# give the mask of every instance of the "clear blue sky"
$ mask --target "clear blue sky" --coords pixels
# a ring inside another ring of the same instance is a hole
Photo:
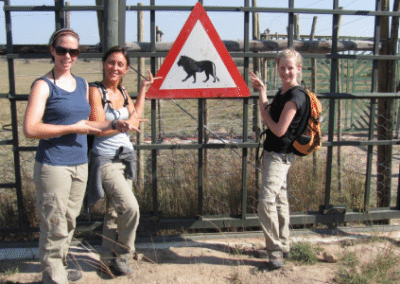
[[[54,12],[12,12],[13,40],[14,44],[47,44],[49,38],[55,27]],[[222,40],[234,40],[243,38],[243,12],[209,12],[208,14]],[[95,44],[99,42],[96,12],[71,12],[71,27],[80,34],[82,44]],[[174,41],[179,33],[190,12],[182,12],[178,11],[170,12],[156,12],[156,23],[164,33],[163,41]],[[340,35],[373,37],[374,18],[370,16],[343,16]],[[286,14],[268,13],[260,13],[261,31],[269,28],[271,33],[286,33],[286,28],[288,21]],[[338,5],[347,10],[374,10],[376,0],[340,0]],[[295,0],[295,7],[299,8],[322,9],[333,9],[333,0]],[[126,26],[127,30],[126,41],[136,41],[137,34],[136,27],[136,12],[127,11]],[[319,14],[316,35],[331,35],[332,16]],[[244,0],[203,0],[203,6],[244,6]],[[302,14],[300,18],[301,34],[310,34],[313,17],[313,14]],[[39,5],[54,5],[54,0],[11,0],[11,5]],[[258,5],[266,7],[287,7],[288,0],[257,0]],[[4,3],[0,1],[0,44],[6,44],[4,13],[3,8]],[[70,5],[95,5],[95,0],[69,0]],[[156,4],[163,5],[180,5],[183,0],[156,0]],[[146,41],[149,41],[149,13],[145,12]],[[139,2],[149,6],[149,0],[127,0],[127,5],[135,5]],[[196,0],[184,0],[185,5],[195,5]],[[390,10],[394,1],[390,0]]]

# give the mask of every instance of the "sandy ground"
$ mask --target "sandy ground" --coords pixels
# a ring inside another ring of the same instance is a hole
[[[132,260],[134,274],[127,276],[113,277],[107,273],[99,270],[100,265],[98,254],[94,251],[90,252],[87,248],[79,247],[72,247],[70,267],[77,267],[83,271],[83,279],[75,283],[79,284],[100,283],[119,284],[136,283],[244,283],[294,283],[298,284],[327,283],[335,283],[340,268],[343,264],[342,260],[347,250],[352,252],[363,261],[367,261],[390,249],[390,252],[400,256],[400,250],[397,245],[400,240],[400,230],[398,226],[397,229],[384,232],[378,232],[374,230],[369,232],[344,232],[340,230],[328,235],[311,233],[304,233],[292,232],[292,242],[310,242],[318,253],[319,261],[313,265],[300,264],[290,259],[285,262],[285,266],[279,270],[269,270],[267,259],[255,258],[255,249],[263,247],[263,238],[260,234],[245,238],[220,238],[198,237],[194,240],[189,238],[185,241],[169,243],[158,243],[138,244],[139,260]],[[36,260],[17,260],[0,262],[0,283],[40,283],[40,265]],[[323,258],[324,251],[338,258],[338,263],[327,263]],[[383,240],[371,243],[371,239],[377,236],[384,236]]]

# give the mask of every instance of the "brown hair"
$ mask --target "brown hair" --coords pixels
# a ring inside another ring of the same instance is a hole
[[[103,55],[102,60],[103,64],[106,61],[111,54],[120,52],[121,53],[122,53],[126,60],[129,67],[130,63],[130,59],[128,54],[126,48],[118,46],[113,46],[115,47],[112,47]]]
[[[77,40],[79,44],[79,35],[73,30],[69,28],[62,28],[60,29],[55,31],[51,36],[49,42],[49,46],[50,46],[54,48],[56,44],[58,38],[59,38],[63,36],[70,35],[77,39]],[[54,63],[54,57],[52,54],[52,60]]]
[[[78,41],[79,43],[79,37],[77,33],[73,30],[69,28],[61,28],[63,29],[56,30],[52,35],[50,38],[49,43],[50,46],[55,47],[55,46],[57,39],[61,37],[66,35],[70,35],[76,38]]]
[[[117,46],[113,46],[115,47],[112,47],[104,54],[102,58],[102,62],[105,63],[105,62],[108,58],[108,57],[114,53],[122,53],[126,60],[128,67],[130,64],[130,59],[127,51],[125,47]],[[122,77],[121,80],[119,83],[120,86],[122,83]],[[103,73],[103,78],[104,76],[104,71]]]

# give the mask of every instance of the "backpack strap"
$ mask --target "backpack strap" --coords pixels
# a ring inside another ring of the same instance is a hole
[[[128,95],[126,89],[124,88],[120,85],[118,85],[118,88],[122,94],[124,98],[124,106],[125,108],[128,104]]]
[[[109,100],[107,91],[105,87],[101,82],[97,81],[95,82],[89,83],[89,87],[97,87],[100,91],[102,99],[102,104],[104,109],[106,106],[107,105],[111,103],[111,101]]]
[[[107,90],[103,84],[101,82],[97,81],[95,82],[89,83],[89,86],[93,86],[98,88],[100,90],[102,97],[102,102],[103,108],[106,108],[106,104],[107,105],[111,104],[111,101],[109,99]],[[124,105],[122,106],[126,107],[128,104],[128,97],[126,89],[119,85],[118,88],[122,94],[124,99]]]

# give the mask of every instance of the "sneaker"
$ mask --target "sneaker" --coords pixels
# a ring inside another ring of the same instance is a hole
[[[273,269],[279,269],[283,267],[284,265],[284,264],[281,260],[277,259],[273,259],[269,261],[269,266]]]
[[[81,279],[82,278],[82,274],[81,271],[80,271],[76,269],[68,269],[67,272],[68,273],[67,278],[69,282],[75,282]]]
[[[118,256],[115,260],[112,266],[112,267],[115,271],[117,275],[129,275],[133,273],[133,270],[130,264],[131,255],[130,254],[126,255]]]

